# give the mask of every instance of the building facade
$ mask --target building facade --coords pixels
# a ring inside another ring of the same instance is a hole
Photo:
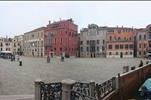
[[[13,52],[14,54],[23,55],[23,35],[17,35],[19,36],[15,36],[13,39]]]
[[[25,52],[23,52],[25,56],[41,57],[45,56],[44,55],[44,31],[45,27],[41,27],[39,28],[38,28],[26,33],[24,33],[24,41],[23,39],[24,43],[23,44],[24,50],[23,51]]]
[[[9,51],[13,53],[13,48],[12,50],[13,47],[12,38],[6,38],[8,37],[4,38],[0,38],[0,51]]]
[[[78,35],[77,33],[78,29],[78,26],[75,24],[74,23],[72,19],[69,19],[65,20],[59,20],[61,21],[51,23],[50,21],[45,30],[44,43],[45,49],[45,53],[46,57],[48,55],[55,56],[53,55],[60,56],[63,54],[70,56],[76,56],[77,54]]]
[[[105,42],[106,37],[107,27],[99,27],[99,26],[95,24],[91,24],[87,26],[89,27],[87,28],[83,28],[80,32],[80,57],[104,57],[106,53],[106,40]]]
[[[133,57],[135,56],[135,52],[137,51],[133,48],[137,48],[134,46],[136,45],[135,41],[135,37],[136,33],[134,29],[132,28],[122,28],[124,27],[118,28],[118,27],[116,28],[112,28],[108,30],[107,36],[106,41],[107,39],[107,57],[110,58],[114,57],[117,58]]]
[[[145,57],[147,52],[148,44],[148,37],[146,28],[141,28],[143,29],[137,29],[137,33],[136,37],[137,41],[137,57]]]

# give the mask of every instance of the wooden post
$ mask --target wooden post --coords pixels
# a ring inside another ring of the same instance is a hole
[[[36,80],[35,83],[35,100],[41,100],[41,82],[43,81],[39,80]]]
[[[71,96],[72,86],[76,81],[75,80],[67,79],[66,80],[62,80],[62,100],[70,100]]]

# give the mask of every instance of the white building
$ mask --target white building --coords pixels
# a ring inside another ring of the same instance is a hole
[[[94,24],[90,24],[89,26],[88,24],[88,28],[85,28],[80,31],[80,57],[104,57],[106,52],[105,53],[106,49],[106,45],[105,38],[106,40],[107,27],[98,27],[98,26]]]
[[[8,37],[5,38],[1,37],[0,40],[0,51],[8,51],[13,52],[12,48],[13,48],[12,38],[6,38]]]

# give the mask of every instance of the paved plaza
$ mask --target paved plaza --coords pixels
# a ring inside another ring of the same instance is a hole
[[[70,78],[71,79],[79,81],[87,82],[91,80],[93,80],[100,83],[112,77],[112,76],[116,76],[117,74],[122,72],[122,67],[126,65],[133,66],[138,66],[141,59],[135,58],[126,59],[126,58],[121,59],[115,58],[117,59],[95,58],[75,58],[65,59],[65,62],[61,62],[59,58],[52,58],[50,62],[51,63],[46,63],[46,58],[38,58],[26,57],[22,57],[23,65],[24,66],[19,66],[19,62],[15,61],[16,62],[11,62],[10,60],[0,59],[0,95],[23,95],[34,94],[34,81],[38,79],[40,79],[47,82],[55,82]],[[144,58],[143,61],[145,62]]]

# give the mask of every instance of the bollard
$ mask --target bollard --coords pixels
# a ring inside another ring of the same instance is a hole
[[[19,66],[22,66],[22,61],[19,61]]]
[[[35,100],[41,100],[41,82],[43,81],[39,80],[36,80],[35,83]]]
[[[71,96],[72,86],[76,81],[75,80],[67,79],[66,80],[62,80],[62,100],[70,100]]]

